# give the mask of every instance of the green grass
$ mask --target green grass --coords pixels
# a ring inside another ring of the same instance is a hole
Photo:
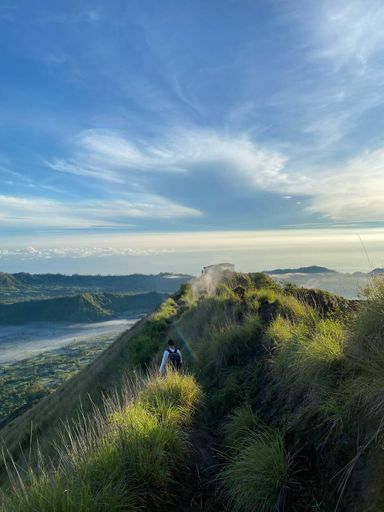
[[[150,319],[154,321],[168,320],[168,319],[176,314],[177,309],[177,305],[174,299],[170,298],[169,298],[163,302],[156,312],[151,315],[150,314]]]
[[[346,347],[346,372],[350,387],[348,398],[350,408],[356,408],[359,412],[375,418],[379,421],[384,417],[384,325],[384,277],[377,277],[372,280],[371,284],[365,291],[366,301],[356,314],[350,328],[349,338]]]
[[[268,347],[273,350],[279,350],[284,348],[284,346],[292,340],[294,332],[294,326],[292,322],[286,318],[281,317],[283,316],[278,315],[266,328],[264,337]]]
[[[201,357],[203,365],[214,365],[219,372],[225,367],[246,363],[251,355],[254,353],[258,346],[261,338],[262,327],[258,315],[250,315],[245,318],[241,324],[228,324],[222,327],[222,330],[212,337],[208,346],[206,346],[203,353],[205,360]]]
[[[206,385],[208,407],[211,414],[218,419],[226,416],[235,408],[243,405],[256,396],[259,390],[260,372],[260,368],[258,362],[251,362],[246,366],[235,366],[221,371],[213,376],[210,374],[204,374],[201,376]]]
[[[212,298],[206,298],[199,301],[191,307],[178,319],[177,324],[178,328],[182,331],[184,337],[190,342],[195,345],[206,340],[211,337],[212,333],[220,329],[222,325],[235,322],[237,308],[231,301],[221,297],[216,297]]]
[[[44,510],[44,503],[50,503],[48,511],[96,510],[148,510],[152,511],[191,510],[255,512],[284,511],[334,510],[337,499],[327,490],[337,488],[337,480],[356,453],[356,447],[364,446],[384,419],[384,284],[367,293],[368,300],[347,327],[345,322],[349,316],[332,314],[333,298],[315,296],[323,306],[318,310],[312,292],[284,289],[259,275],[227,275],[216,296],[196,298],[188,285],[173,299],[169,299],[128,338],[118,364],[112,367],[117,373],[137,367],[148,367],[161,351],[167,338],[180,336],[192,355],[183,354],[204,387],[204,401],[201,389],[191,375],[170,373],[165,377],[154,375],[136,380],[122,396],[111,398],[95,418],[71,429],[60,455],[61,465],[47,466],[22,478],[6,498],[4,511]],[[366,457],[364,452],[359,459],[362,493],[375,469],[372,464],[382,457],[379,450]],[[360,492],[350,478],[350,499]],[[221,466],[217,464],[217,453],[224,453]],[[218,482],[217,495],[207,497]],[[203,403],[204,416],[195,414]],[[356,498],[357,508],[363,510],[362,501]],[[300,448],[300,459],[291,455]]]
[[[253,411],[249,404],[244,405],[236,408],[231,412],[223,426],[224,444],[231,449],[238,448],[246,437],[253,431],[260,427],[260,420]]]
[[[10,470],[13,487],[3,498],[3,512],[40,511],[65,512],[118,510],[131,512],[144,509],[153,511],[167,510],[177,493],[176,485],[178,472],[184,470],[190,446],[187,427],[191,422],[193,414],[201,399],[201,391],[192,376],[168,372],[165,377],[151,376],[140,380],[106,401],[103,409],[96,409],[94,415],[67,429],[63,437],[64,443],[58,447],[60,464],[41,463],[37,471],[32,468],[19,476]]]
[[[310,394],[318,400],[330,392],[337,375],[337,369],[344,360],[344,348],[346,340],[346,330],[340,322],[331,319],[320,320],[313,326],[309,326],[304,321],[294,324],[290,320],[279,317],[267,328],[266,337],[272,349],[271,364],[272,374],[277,384],[294,400]]]
[[[166,378],[159,376],[155,376],[150,378],[138,396],[139,402],[148,410],[155,414],[159,414],[165,419],[171,408],[176,420],[184,424],[190,424],[194,413],[202,398],[201,390],[192,376],[175,372],[168,371]]]
[[[95,490],[88,480],[84,479],[80,481],[58,473],[49,472],[43,476],[40,470],[38,476],[31,472],[28,476],[28,485],[25,489],[19,488],[17,492],[6,497],[2,510],[16,512],[97,512],[116,511],[137,512],[141,509],[132,502],[131,496],[124,491],[124,480],[118,482],[109,475],[105,473],[102,488]]]
[[[224,466],[219,476],[219,481],[229,501],[231,510],[246,512],[270,512],[284,510],[286,494],[292,483],[293,462],[291,456],[285,452],[283,436],[277,431],[270,430],[260,433],[252,433],[244,440],[240,450],[230,457],[228,462]]]

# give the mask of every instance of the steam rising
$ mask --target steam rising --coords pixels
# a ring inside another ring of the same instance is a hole
[[[222,264],[218,264],[207,267],[204,267],[201,276],[193,279],[191,283],[193,296],[196,300],[201,294],[206,294],[210,297],[214,296],[216,293],[218,285],[224,280],[224,276],[229,274],[227,272],[234,272],[235,269],[233,264],[227,263]]]

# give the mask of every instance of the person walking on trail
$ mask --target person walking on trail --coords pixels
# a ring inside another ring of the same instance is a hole
[[[160,372],[161,376],[164,373],[165,369],[170,367],[175,370],[180,370],[182,365],[182,357],[181,352],[175,345],[174,341],[171,338],[168,342],[168,348],[164,351],[160,367]]]

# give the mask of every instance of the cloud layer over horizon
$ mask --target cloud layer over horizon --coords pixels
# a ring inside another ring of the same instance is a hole
[[[0,86],[0,235],[20,242],[33,231],[39,238],[48,240],[57,234],[71,232],[74,240],[91,233],[134,233],[257,230],[292,228],[384,227],[384,143],[381,136],[384,125],[384,91],[379,85],[384,78],[383,49],[384,5],[379,1],[348,0],[234,2],[230,0],[196,1],[140,1],[70,0],[62,5],[38,0],[33,6],[19,0],[4,0],[0,7],[0,43],[2,50],[2,80]]]

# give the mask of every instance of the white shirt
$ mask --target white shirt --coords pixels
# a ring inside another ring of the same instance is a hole
[[[169,351],[179,353],[180,357],[180,361],[182,364],[182,357],[181,353],[179,349],[175,349],[173,350],[170,348],[164,351],[160,367],[160,374],[163,374],[165,368],[167,364],[169,357]]]

